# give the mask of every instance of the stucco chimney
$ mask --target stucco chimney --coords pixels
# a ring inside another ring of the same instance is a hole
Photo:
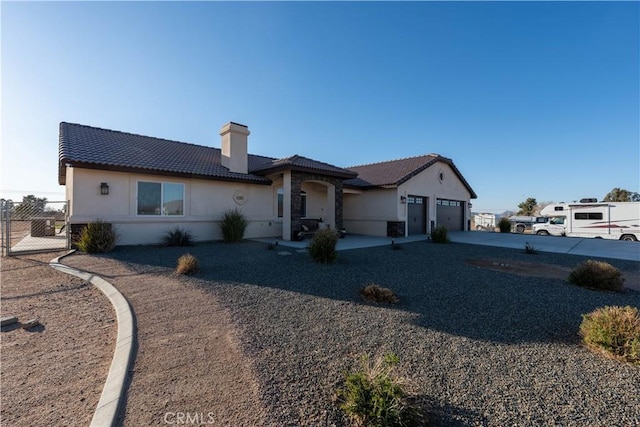
[[[220,134],[222,138],[221,151],[221,160],[222,166],[226,167],[232,172],[246,174],[248,173],[248,145],[247,140],[250,133],[247,126],[231,122],[229,122],[222,127]]]

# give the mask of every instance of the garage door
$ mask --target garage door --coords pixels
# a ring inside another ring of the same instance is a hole
[[[408,235],[425,234],[426,232],[426,198],[419,196],[414,196],[410,195],[407,197],[408,209]]]
[[[437,225],[444,225],[450,231],[459,231],[464,230],[464,202],[444,199],[437,199],[436,208]]]

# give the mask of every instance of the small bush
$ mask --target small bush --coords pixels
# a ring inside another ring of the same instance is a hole
[[[538,250],[532,245],[528,242],[526,242],[525,247],[525,253],[528,254],[537,254],[538,252]]]
[[[580,327],[580,333],[586,346],[594,351],[602,353],[612,358],[640,365],[640,315],[637,308],[628,306],[624,307],[614,306],[606,306],[583,316],[583,320]]]
[[[176,228],[167,231],[163,237],[163,242],[165,246],[193,246],[193,235],[189,231],[181,229],[180,227],[174,227]]]
[[[112,224],[98,219],[97,221],[89,223],[82,229],[78,240],[76,243],[77,248],[82,251],[88,253],[102,253],[111,251],[115,247],[117,236]]]
[[[398,302],[398,298],[392,290],[388,288],[385,288],[375,284],[371,284],[360,289],[360,293],[363,299],[373,302],[378,303],[394,303]]]
[[[502,217],[498,223],[498,227],[501,233],[509,233],[511,230],[511,224],[510,220],[506,217]]]
[[[313,260],[319,263],[327,264],[329,263],[333,263],[337,257],[337,253],[335,249],[338,241],[338,235],[332,230],[328,229],[324,229],[316,232],[309,246],[309,252]]]
[[[244,215],[239,209],[235,208],[224,212],[220,225],[223,235],[223,239],[225,243],[233,243],[242,241],[247,227],[248,223]]]
[[[605,262],[590,260],[587,261],[577,266],[570,274],[568,278],[569,282],[582,287],[599,290],[606,290],[621,291],[624,283],[624,278],[619,270]]]
[[[439,225],[432,230],[430,236],[431,236],[431,240],[436,243],[446,243],[450,242],[449,238],[448,237],[448,229],[443,225]]]
[[[411,402],[407,392],[405,391],[403,381],[394,374],[393,370],[399,359],[395,354],[389,354],[382,358],[378,358],[374,361],[370,361],[368,357],[363,357],[361,370],[346,374],[344,387],[338,390],[337,395],[340,403],[340,407],[356,425],[373,426],[402,426],[427,423],[423,411]]]
[[[177,264],[176,273],[183,275],[188,275],[196,273],[199,271],[199,264],[198,259],[194,256],[190,254],[183,254],[178,260]]]

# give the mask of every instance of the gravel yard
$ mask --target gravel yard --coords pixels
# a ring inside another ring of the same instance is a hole
[[[197,286],[227,309],[242,353],[249,360],[258,385],[258,395],[267,412],[264,425],[344,425],[346,421],[332,400],[346,370],[356,367],[362,354],[374,355],[392,351],[400,357],[400,369],[428,403],[433,425],[493,426],[512,425],[619,426],[640,425],[640,368],[602,358],[581,347],[577,333],[582,314],[604,305],[640,305],[640,292],[604,293],[577,288],[560,279],[518,275],[471,265],[468,260],[489,259],[539,263],[542,270],[548,263],[559,267],[573,267],[587,258],[547,253],[528,255],[519,250],[460,244],[439,245],[425,242],[406,244],[401,251],[383,247],[343,251],[334,265],[315,265],[307,254],[279,246],[270,251],[265,244],[246,242],[237,245],[205,244],[187,248],[118,247],[108,256],[134,273],[180,281],[186,286]],[[401,302],[392,306],[378,306],[362,302],[357,291],[369,282],[394,289]],[[199,258],[203,270],[193,278],[177,278],[172,272],[177,258],[188,251]],[[635,278],[640,268],[637,262],[606,260]],[[62,262],[72,265],[83,255],[75,255]],[[220,393],[219,389],[200,391],[201,396]],[[196,300],[191,307],[198,313],[205,312]],[[135,387],[131,386],[129,400],[135,399]],[[215,328],[204,321],[198,328]]]

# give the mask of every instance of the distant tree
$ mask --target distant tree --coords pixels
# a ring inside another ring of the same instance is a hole
[[[24,218],[35,215],[40,215],[44,213],[47,202],[47,198],[39,198],[34,195],[23,196],[23,199],[21,203],[15,207],[15,212],[16,218]]]
[[[533,216],[535,213],[537,209],[537,202],[535,198],[527,198],[526,200],[518,205],[519,210],[516,215],[518,215]]]
[[[640,195],[636,192],[631,192],[625,189],[618,188],[616,187],[609,192],[603,199],[603,201],[608,202],[630,202],[634,201],[635,202],[640,201]]]

